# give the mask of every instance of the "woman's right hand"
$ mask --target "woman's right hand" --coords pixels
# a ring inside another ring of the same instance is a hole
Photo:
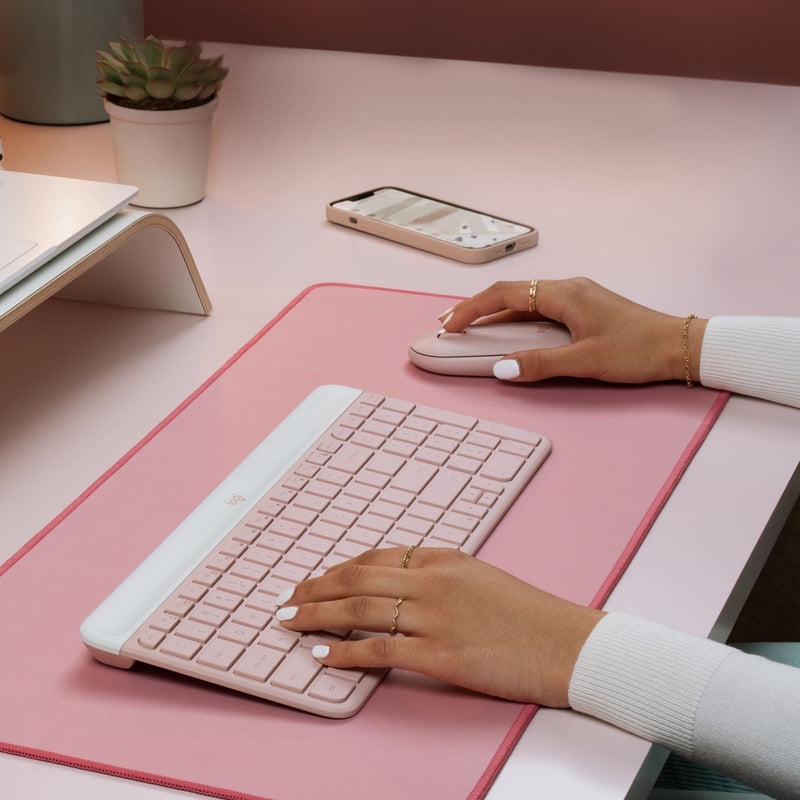
[[[686,370],[683,334],[684,319],[662,313],[632,302],[586,278],[573,278],[562,280],[537,280],[534,313],[529,312],[530,281],[499,282],[442,314],[440,320],[447,332],[456,332],[479,320],[483,323],[516,320],[550,320],[564,324],[570,331],[572,344],[550,349],[535,349],[509,354],[496,365],[494,374],[504,379],[522,382],[536,381],[557,376],[566,376],[632,384],[656,381],[686,379]],[[692,319],[689,331],[689,360],[692,380],[698,380],[700,350],[707,320]]]

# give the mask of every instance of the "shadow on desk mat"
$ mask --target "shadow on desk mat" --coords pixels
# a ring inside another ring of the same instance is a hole
[[[548,590],[585,604],[600,604],[608,594],[724,404],[725,394],[673,384],[623,388],[565,380],[522,387],[489,379],[444,377],[422,372],[406,362],[406,345],[416,335],[432,328],[453,298],[356,286],[328,284],[308,288],[177,409],[0,570],[0,605],[4,610],[4,645],[0,652],[0,750],[224,798],[310,799],[337,794],[370,800],[413,797],[461,798],[482,797],[536,708],[477,695],[400,671],[392,671],[359,714],[347,720],[323,719],[154,669],[117,670],[94,662],[77,634],[81,621],[153,549],[314,386],[337,383],[539,431],[554,440],[551,455],[481,549],[480,557]]]

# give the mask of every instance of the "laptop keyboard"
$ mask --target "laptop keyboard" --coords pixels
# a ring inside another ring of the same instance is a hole
[[[344,718],[359,710],[386,671],[326,668],[311,656],[313,646],[364,634],[359,632],[328,631],[300,634],[286,630],[274,618],[277,596],[288,588],[370,548],[398,546],[455,547],[474,554],[548,454],[551,442],[537,433],[353,389],[356,397],[328,423],[323,417],[324,432],[307,448],[253,501],[236,492],[236,470],[217,492],[230,507],[245,506],[235,523],[218,531],[215,542],[136,626],[119,650],[120,666],[141,661],[319,715]],[[269,458],[268,439],[260,448]]]

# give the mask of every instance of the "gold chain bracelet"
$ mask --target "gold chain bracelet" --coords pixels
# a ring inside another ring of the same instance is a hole
[[[697,318],[695,314],[691,314],[683,320],[682,337],[684,357],[685,377],[686,384],[688,388],[692,388],[695,384],[691,376],[690,362],[689,345],[688,333],[690,324],[692,320]]]

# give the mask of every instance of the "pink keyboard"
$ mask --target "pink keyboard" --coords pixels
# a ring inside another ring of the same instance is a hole
[[[346,717],[358,712],[385,672],[323,668],[311,655],[312,646],[359,633],[323,632],[302,635],[286,630],[274,619],[277,596],[289,587],[370,548],[395,546],[456,547],[474,554],[550,451],[550,441],[536,433],[344,387],[320,387],[245,461],[81,627],[84,640],[98,660],[124,668],[141,661],[323,716]]]

